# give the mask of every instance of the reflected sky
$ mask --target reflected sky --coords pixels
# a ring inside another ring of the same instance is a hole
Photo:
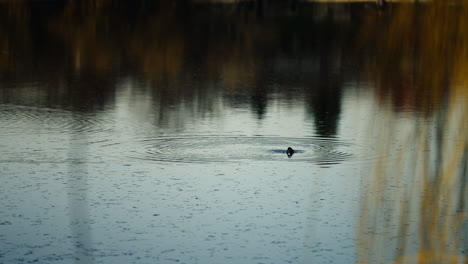
[[[0,1],[0,167],[2,183],[0,189],[0,262],[89,263],[442,263],[466,263],[468,246],[467,199],[468,129],[467,88],[468,30],[465,1],[449,4],[441,1],[410,3],[324,3],[293,1],[245,1],[221,4],[202,1]],[[288,146],[298,150],[291,158],[285,154]]]

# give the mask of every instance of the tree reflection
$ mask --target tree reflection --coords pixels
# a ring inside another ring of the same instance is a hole
[[[277,92],[300,99],[304,90],[310,90],[311,115],[319,128],[326,117],[328,128],[317,133],[329,135],[336,133],[340,101],[340,84],[325,84],[339,65],[328,66],[340,60],[342,52],[347,46],[343,44],[344,38],[334,36],[333,29],[345,28],[337,35],[344,36],[351,35],[347,13],[352,9],[318,4],[300,4],[296,1],[271,2],[267,1],[247,2],[231,5],[194,4],[189,1],[153,1],[89,0],[85,1],[59,1],[47,6],[6,2],[3,9],[14,15],[7,16],[2,24],[6,37],[2,39],[2,45],[15,47],[11,52],[27,55],[11,61],[9,55],[2,56],[3,82],[10,83],[26,82],[25,76],[30,76],[31,81],[39,81],[37,85],[27,89],[36,89],[47,96],[36,98],[41,105],[56,106],[80,110],[93,111],[113,102],[116,88],[123,80],[130,78],[141,85],[134,89],[142,89],[154,99],[160,115],[164,115],[166,109],[183,102],[194,102],[206,104],[195,107],[200,115],[214,108],[217,95],[223,94],[228,102],[235,104],[240,100],[249,103],[251,109],[260,120],[267,112],[270,95]],[[16,90],[2,89],[5,94],[21,103],[21,98],[15,97]],[[309,87],[295,89],[308,79]],[[34,18],[34,34],[27,21]],[[314,65],[318,60],[321,66],[317,69],[303,65]],[[52,9],[45,15],[37,15],[44,9]],[[281,83],[280,87],[272,87],[271,83]],[[220,91],[212,93],[213,87]],[[22,67],[12,67],[15,63]]]
[[[20,58],[25,55],[27,56],[31,49],[31,34],[28,22],[28,17],[29,13],[27,8],[22,1],[19,1],[10,5],[7,8],[3,7],[7,4],[0,4],[0,30],[0,71],[4,73],[9,71],[13,68],[20,69],[25,66],[18,63]]]
[[[375,57],[375,64],[369,63],[363,65],[367,70],[369,76],[375,76],[378,93],[384,101],[389,96],[396,110],[417,110],[429,113],[436,107],[442,104],[452,84],[455,66],[466,62],[466,37],[467,23],[465,18],[466,7],[463,1],[453,4],[448,4],[444,1],[434,1],[433,3],[427,4],[420,3],[394,6],[391,11],[384,14],[381,19],[377,19],[374,14],[370,14],[361,33],[361,47],[372,52],[362,55]],[[369,46],[378,47],[377,49]]]
[[[319,65],[317,75],[313,77],[312,84],[313,88],[310,90],[309,101],[309,109],[313,117],[317,135],[324,136],[335,136],[337,133],[339,119],[341,111],[342,83],[342,77],[343,59],[341,54],[345,53],[343,48],[339,45],[346,42],[346,34],[339,34],[335,35],[336,32],[343,29],[340,24],[333,27],[333,12],[328,9],[326,19],[330,23],[323,23],[322,27],[317,31],[319,32],[318,39],[320,40],[317,45],[317,60]],[[342,38],[337,40],[337,36]]]
[[[466,226],[467,213],[466,202],[468,193],[466,188],[468,147],[468,110],[466,106],[468,86],[466,67],[468,45],[466,32],[468,28],[466,3],[448,4],[443,1],[436,1],[430,4],[416,4],[403,7],[395,7],[384,19],[386,23],[370,25],[363,31],[363,41],[380,47],[382,52],[374,54],[376,59],[373,68],[368,67],[368,76],[376,76],[377,92],[382,101],[389,100],[393,109],[399,111],[415,110],[425,114],[409,127],[397,116],[375,121],[380,132],[370,131],[382,153],[391,153],[396,158],[392,161],[383,159],[376,163],[373,181],[367,190],[368,196],[361,206],[361,220],[358,230],[360,244],[359,263],[464,263],[468,261],[466,254],[468,230]],[[398,149],[391,142],[403,142],[404,148]]]
[[[467,230],[466,225],[467,214],[466,201],[468,193],[466,183],[468,172],[466,167],[468,151],[467,145],[468,139],[468,118],[466,105],[458,100],[460,95],[455,93],[451,99],[449,110],[434,116],[434,123],[418,122],[409,129],[396,117],[383,120],[375,120],[380,131],[382,127],[392,128],[378,136],[374,136],[382,153],[392,153],[394,160],[382,159],[375,164],[375,172],[371,184],[366,190],[367,196],[361,207],[361,217],[358,230],[359,248],[359,263],[398,263],[466,263],[467,259],[465,255]],[[399,149],[390,143],[401,139],[406,148]],[[398,132],[405,129],[406,133]]]

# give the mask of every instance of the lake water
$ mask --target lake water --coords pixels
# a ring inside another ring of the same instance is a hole
[[[0,6],[0,263],[419,263],[468,263],[468,19],[468,7],[463,0],[449,4],[439,1],[412,4],[394,3],[317,3],[293,1],[262,1],[219,4],[193,1],[1,1]],[[286,154],[288,146],[296,150],[290,157]]]

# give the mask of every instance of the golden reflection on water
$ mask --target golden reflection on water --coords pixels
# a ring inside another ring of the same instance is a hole
[[[383,120],[375,120],[382,141],[378,146],[382,153],[393,152],[394,160],[380,160],[375,165],[375,172],[368,189],[368,194],[361,206],[361,218],[358,230],[359,244],[359,263],[468,263],[467,250],[468,189],[467,185],[468,143],[468,63],[468,31],[467,8],[464,2],[456,6],[448,5],[441,0],[426,6],[414,5],[397,8],[390,14],[386,14],[389,24],[367,24],[369,28],[363,31],[362,39],[380,47],[381,51],[376,56],[376,69],[368,69],[369,76],[377,76],[377,87],[383,100],[389,97],[395,110],[412,112],[415,108],[426,114],[411,125],[402,125],[397,116],[391,116]],[[378,32],[376,40],[371,40],[372,33]],[[402,146],[395,151],[395,142]]]
[[[453,94],[448,111],[434,116],[436,126],[429,125],[423,120],[409,126],[394,116],[376,122],[375,127],[380,128],[384,127],[389,130],[380,130],[379,138],[385,141],[378,146],[382,153],[392,152],[396,158],[389,160],[380,160],[375,164],[374,175],[366,191],[366,195],[361,205],[361,217],[358,229],[359,249],[359,263],[398,263],[466,263],[467,259],[465,255],[467,227],[468,212],[466,205],[468,195],[466,183],[468,155],[467,150],[468,120],[466,99],[460,100],[459,94]],[[402,145],[395,151],[394,143]]]
[[[376,86],[384,101],[389,95],[397,110],[415,110],[431,112],[438,106],[444,104],[443,100],[451,89],[458,89],[456,81],[460,81],[460,76],[464,76],[459,71],[465,69],[467,58],[467,34],[468,26],[466,1],[461,1],[456,5],[451,5],[443,1],[435,1],[430,4],[416,4],[396,6],[392,7],[392,11],[384,14],[371,13],[367,18],[367,22],[361,32],[359,46],[371,51],[376,58],[375,64],[364,64],[370,76],[375,76]]]

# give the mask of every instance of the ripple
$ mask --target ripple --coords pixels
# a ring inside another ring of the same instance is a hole
[[[98,145],[99,153],[119,158],[141,160],[153,162],[209,163],[219,162],[254,161],[275,161],[306,162],[316,164],[334,164],[349,161],[374,159],[370,156],[365,157],[357,153],[371,153],[363,150],[361,146],[333,138],[308,137],[304,138],[250,136],[217,136],[195,135],[186,135],[184,136],[166,136],[138,139],[121,142],[114,142]],[[292,158],[286,155],[287,146],[296,150]]]
[[[68,133],[72,132],[81,133],[87,133],[100,132],[104,131],[106,121],[97,117],[93,114],[79,113],[58,109],[43,107],[24,106],[14,105],[0,105],[0,123],[2,126],[2,135],[15,134],[15,135],[19,133],[24,134],[63,133]]]

